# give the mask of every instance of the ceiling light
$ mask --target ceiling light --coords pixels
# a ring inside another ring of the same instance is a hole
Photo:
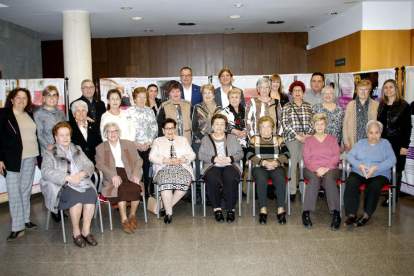
[[[304,28],[314,28],[316,26],[312,25],[309,25]]]
[[[345,2],[345,4],[353,4],[357,2],[355,1],[347,1],[349,2]]]
[[[327,15],[337,15],[339,13],[335,12],[330,12],[332,13],[327,13]]]
[[[244,5],[242,4],[235,4],[234,6],[238,8],[240,8]]]
[[[140,17],[132,17],[131,20],[141,20],[144,18]]]
[[[232,15],[228,17],[231,17],[229,18],[236,19],[242,17],[239,15]]]
[[[232,27],[230,28],[225,28],[225,30],[229,31],[234,30],[236,29]]]
[[[124,6],[126,7],[121,7],[122,10],[131,10],[132,8],[133,7],[128,7]]]
[[[268,21],[267,24],[281,24],[285,23],[285,21]]]
[[[183,26],[193,26],[197,24],[191,22],[187,23],[185,22],[181,22],[183,23],[178,23],[178,25]]]
[[[145,30],[145,32],[153,32],[153,30]]]

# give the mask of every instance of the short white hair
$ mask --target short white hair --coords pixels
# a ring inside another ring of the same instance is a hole
[[[368,132],[370,127],[374,125],[377,125],[379,127],[381,134],[383,130],[383,124],[380,122],[376,120],[370,120],[367,124],[365,129],[367,134]]]
[[[77,107],[82,106],[84,106],[86,110],[87,113],[88,111],[88,107],[87,103],[82,100],[78,100],[74,102],[73,101],[71,108],[72,113],[75,114]]]
[[[114,122],[110,122],[106,124],[105,125],[103,129],[105,139],[106,137],[107,139],[107,129],[112,126],[116,126],[116,127],[118,131],[118,135],[120,139],[121,135],[121,130],[118,124]]]
[[[260,92],[260,87],[263,83],[267,83],[269,86],[270,89],[271,87],[271,80],[270,82],[269,78],[259,78],[259,79],[256,84],[257,91],[258,89]]]
[[[333,88],[329,85],[330,86],[326,86],[322,89],[321,94],[322,95],[328,90],[330,90],[333,94],[335,99],[335,94]]]

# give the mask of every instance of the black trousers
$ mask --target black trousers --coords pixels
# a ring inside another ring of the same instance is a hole
[[[389,183],[389,179],[383,176],[378,176],[367,179],[354,172],[352,172],[349,177],[346,186],[344,196],[344,202],[346,214],[347,216],[352,215],[356,215],[359,208],[360,198],[359,187],[363,184],[365,184],[364,197],[364,210],[370,218],[374,212],[378,204],[381,193],[381,188]]]
[[[149,196],[149,188],[152,195],[154,193],[154,189],[153,185],[150,185],[150,181],[149,172],[150,168],[149,153],[151,149],[150,148],[146,151],[138,151],[139,156],[143,159],[143,172],[145,191],[145,197],[148,198]]]
[[[238,171],[235,167],[231,166],[222,167],[218,167],[212,166],[203,177],[204,181],[206,182],[208,195],[213,208],[221,208],[221,193],[220,189],[223,183],[222,189],[226,199],[225,207],[227,210],[231,210],[235,209],[236,204],[238,196],[238,185],[240,176]]]
[[[276,190],[276,195],[278,208],[285,207],[286,185],[286,171],[283,166],[279,166],[273,170],[268,170],[263,167],[255,167],[252,171],[253,178],[256,183],[257,191],[259,206],[261,208],[266,207],[268,182],[270,178],[271,179]]]

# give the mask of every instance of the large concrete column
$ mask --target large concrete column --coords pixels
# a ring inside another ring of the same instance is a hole
[[[69,78],[69,100],[70,102],[81,96],[81,82],[85,79],[92,79],[92,68],[91,45],[91,40],[90,17],[89,12],[83,11],[65,11],[63,14],[63,40],[64,62],[64,69],[65,77]]]

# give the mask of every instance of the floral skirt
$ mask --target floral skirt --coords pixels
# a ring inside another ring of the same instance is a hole
[[[171,165],[167,165],[167,166],[160,170],[155,177],[155,181],[158,183],[159,191],[168,190],[176,190],[187,191],[191,182],[191,175],[182,165],[178,166]]]

